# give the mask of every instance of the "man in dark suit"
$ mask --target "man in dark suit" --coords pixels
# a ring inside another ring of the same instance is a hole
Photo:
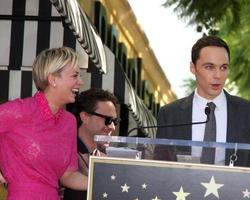
[[[190,69],[196,78],[196,88],[194,92],[187,97],[178,100],[162,107],[159,112],[157,121],[158,125],[175,124],[182,124],[194,122],[205,121],[207,116],[204,111],[208,102],[213,102],[215,105],[216,137],[216,142],[250,143],[250,102],[241,98],[228,94],[223,88],[228,74],[230,58],[230,51],[226,42],[219,38],[214,36],[204,36],[197,41],[192,48],[191,56],[193,61],[190,64]],[[157,138],[178,139],[200,141],[204,141],[205,124],[198,125],[186,126],[163,128],[159,128],[157,132]],[[200,157],[203,149],[195,147],[178,147],[175,149],[175,153],[159,146],[155,148],[155,158],[158,159],[169,160],[177,154],[187,154]],[[234,153],[234,149],[224,149],[216,148],[214,164],[228,164],[230,156]],[[238,150],[235,165],[244,166],[250,166],[250,159],[249,152],[247,151]]]

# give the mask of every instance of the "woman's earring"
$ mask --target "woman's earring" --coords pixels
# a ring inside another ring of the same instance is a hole
[[[56,87],[56,83],[53,83],[53,87]]]

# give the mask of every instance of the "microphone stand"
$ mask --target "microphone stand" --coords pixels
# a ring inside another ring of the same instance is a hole
[[[127,134],[128,136],[132,131],[137,130],[141,130],[149,128],[160,128],[175,127],[186,126],[191,125],[195,125],[207,123],[209,121],[209,117],[210,111],[211,111],[209,107],[207,106],[205,109],[205,114],[207,115],[207,119],[206,121],[198,122],[187,123],[177,124],[173,124],[159,125],[143,126],[136,127],[129,130]]]

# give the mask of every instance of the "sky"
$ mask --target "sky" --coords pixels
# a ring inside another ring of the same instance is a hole
[[[167,0],[128,0],[130,5],[133,10],[138,22],[146,34],[152,48],[171,85],[172,89],[178,98],[185,97],[185,88],[181,87],[184,83],[183,80],[190,78],[194,78],[189,69],[191,57],[191,49],[196,40],[202,36],[201,33],[197,33],[194,26],[188,26],[187,23],[182,20],[178,19],[177,14],[173,12],[171,8],[166,8],[161,5]]]

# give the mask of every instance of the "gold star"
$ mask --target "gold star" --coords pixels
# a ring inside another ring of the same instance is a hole
[[[115,180],[116,178],[117,177],[113,174],[111,177],[111,180]]]
[[[177,200],[185,200],[188,195],[190,195],[190,193],[185,193],[183,190],[182,185],[179,191],[180,192],[173,192],[174,195],[175,193],[176,199]]]
[[[154,199],[151,200],[162,200],[160,199],[156,196]]]
[[[243,195],[243,198],[246,198],[244,197],[250,198],[250,193],[247,188],[245,191],[242,191]]]
[[[206,188],[206,192],[204,196],[205,197],[211,194],[213,194],[218,198],[219,198],[218,189],[222,187],[224,184],[216,184],[213,176],[212,176],[209,183],[200,183]]]
[[[107,198],[108,196],[109,195],[105,192],[104,194],[103,192],[103,198]]]
[[[121,185],[122,191],[123,192],[128,192],[128,189],[131,187],[129,186],[125,183],[122,187]]]
[[[142,185],[142,189],[146,189],[147,185],[145,183]]]

